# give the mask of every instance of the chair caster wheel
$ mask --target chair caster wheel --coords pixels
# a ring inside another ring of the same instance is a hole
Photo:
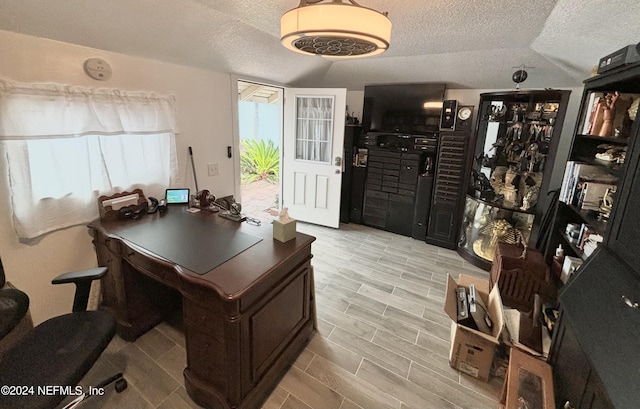
[[[126,389],[128,385],[126,379],[122,378],[119,378],[115,383],[115,390],[119,393],[120,393]]]

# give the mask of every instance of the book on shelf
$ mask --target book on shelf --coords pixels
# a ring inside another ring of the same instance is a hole
[[[587,135],[591,134],[592,130],[597,126],[594,122],[598,116],[600,116],[603,106],[600,102],[600,100],[605,94],[601,92],[590,92],[588,102],[585,109],[585,115],[583,123],[581,128],[581,134]],[[600,122],[602,120],[601,116],[599,120]]]
[[[567,161],[559,195],[559,200],[565,203],[570,203],[568,200],[568,194],[569,190],[570,180],[573,175],[573,171],[576,161]]]
[[[595,233],[594,234],[590,234],[584,241],[583,248],[584,256],[589,257],[597,247],[603,240],[603,236],[599,234]]]
[[[588,224],[584,223],[582,223],[581,227],[576,243],[576,247],[581,250],[583,250],[584,246],[584,242],[589,235],[594,234],[596,233],[594,229]]]
[[[601,166],[572,161],[568,161],[566,166],[560,193],[560,200],[567,204],[572,204],[578,206],[579,200],[581,196],[584,185],[587,182],[605,183],[613,185],[617,182],[617,178],[606,171]]]

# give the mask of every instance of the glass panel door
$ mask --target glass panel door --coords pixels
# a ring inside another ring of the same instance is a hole
[[[331,160],[334,104],[334,97],[330,96],[296,96],[296,160],[303,160],[330,164]]]

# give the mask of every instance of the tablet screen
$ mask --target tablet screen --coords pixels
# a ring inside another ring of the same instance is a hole
[[[178,188],[174,189],[166,189],[165,199],[167,204],[188,204],[189,200],[190,190],[187,188]]]

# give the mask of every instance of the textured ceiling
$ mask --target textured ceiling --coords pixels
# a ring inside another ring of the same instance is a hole
[[[529,77],[522,87],[527,88],[580,86],[601,57],[627,45],[640,41],[640,3],[636,0],[533,0],[529,1],[501,0],[359,0],[360,5],[388,12],[393,25],[390,50],[377,57],[336,61],[295,54],[279,44],[279,19],[284,12],[299,5],[297,0],[105,0],[75,0],[53,1],[31,0],[0,0],[0,29],[131,55],[222,72],[228,72],[300,87],[342,87],[358,91],[367,84],[419,82],[446,82],[448,88],[506,89],[515,87],[510,78],[516,67],[526,64]]]

